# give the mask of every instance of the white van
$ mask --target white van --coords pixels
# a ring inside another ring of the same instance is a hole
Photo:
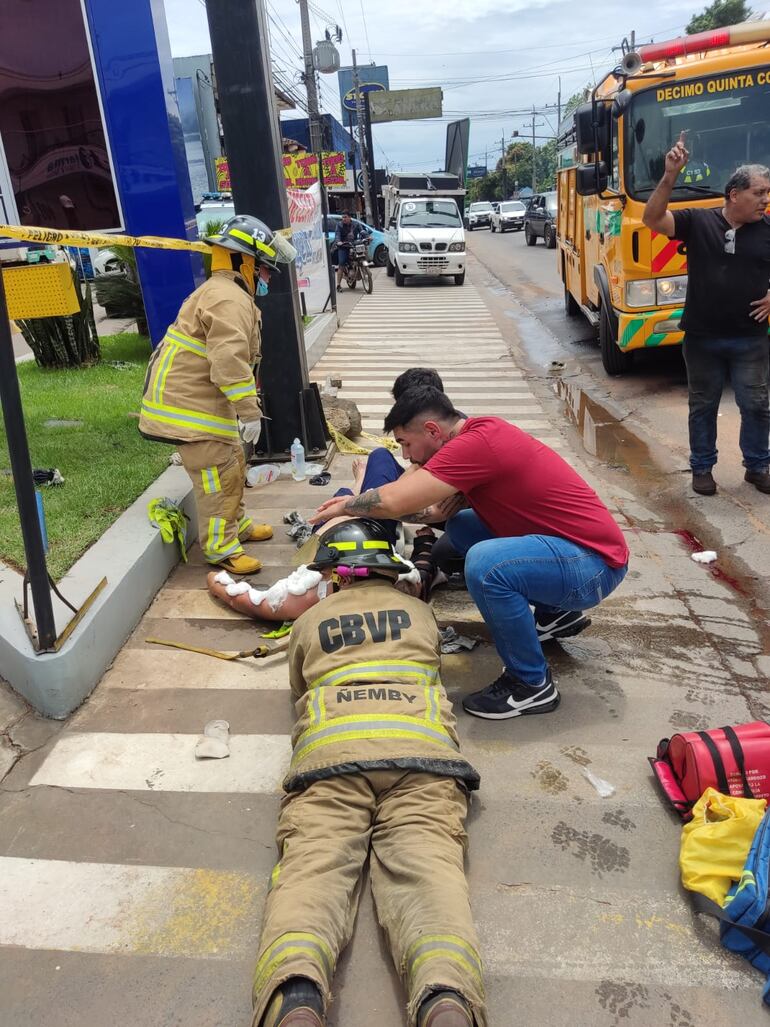
[[[456,200],[450,197],[439,198],[415,196],[399,200],[387,226],[388,261],[387,275],[395,278],[397,286],[403,286],[408,276],[453,276],[456,285],[463,285],[465,278],[465,237],[462,218]]]

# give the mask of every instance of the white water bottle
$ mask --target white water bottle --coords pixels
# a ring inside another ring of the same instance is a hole
[[[305,477],[305,453],[304,448],[299,439],[300,438],[296,438],[290,448],[290,455],[292,472],[292,478],[296,481],[302,481]]]

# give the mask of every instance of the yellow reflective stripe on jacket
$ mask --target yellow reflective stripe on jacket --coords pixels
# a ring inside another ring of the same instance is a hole
[[[206,357],[206,344],[200,340],[185,334],[175,328],[169,328],[166,333],[165,340],[169,340],[182,348],[202,357]]]
[[[214,494],[221,491],[221,484],[218,469],[216,466],[208,468],[204,468],[201,472],[203,492],[207,494]]]
[[[249,397],[256,397],[256,388],[254,379],[248,381],[236,383],[232,385],[219,387],[226,398],[231,402],[236,402],[241,399]]]
[[[320,936],[303,932],[289,932],[282,935],[265,950],[260,957],[255,971],[254,988],[255,993],[261,992],[275,970],[291,956],[300,954],[313,961],[322,968],[328,981],[330,981],[334,970],[334,959],[330,947]]]
[[[483,968],[480,957],[474,948],[462,938],[452,935],[424,935],[411,945],[406,954],[407,974],[411,980],[420,965],[432,958],[447,958],[456,962],[471,972],[480,985],[482,981]]]
[[[185,428],[198,430],[219,437],[235,439],[239,438],[236,418],[224,418],[211,414],[175,407],[165,404],[153,402],[145,397],[142,404],[142,414],[150,420]]]
[[[380,676],[386,681],[393,677],[405,677],[413,680],[415,684],[425,683],[432,684],[438,676],[438,667],[413,661],[403,660],[401,661],[367,661],[345,665],[321,676],[310,683],[310,689],[328,685],[339,685]]]
[[[292,766],[318,748],[335,743],[361,739],[398,738],[451,748],[456,753],[460,748],[440,724],[432,724],[423,719],[406,715],[368,713],[335,718],[310,727],[297,739],[292,758]]]

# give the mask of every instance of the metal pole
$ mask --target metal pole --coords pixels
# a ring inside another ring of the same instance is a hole
[[[324,178],[323,159],[323,149],[317,151],[318,163],[319,188],[321,200],[323,233],[323,240],[326,257],[330,294],[329,298],[333,311],[337,313],[337,307],[335,277],[331,259],[331,247],[327,231],[329,210]]]
[[[356,59],[356,51],[352,49],[353,80],[356,98],[356,106],[358,133],[360,143],[364,200],[367,223],[372,224],[371,194],[368,164],[368,157],[366,149],[364,118],[364,108]]]
[[[556,134],[558,139],[560,129],[561,115],[561,76],[559,76],[558,79],[557,107],[557,127]]]
[[[377,231],[381,229],[377,199],[376,182],[370,108],[370,98],[368,92],[364,97],[365,135],[366,139],[372,214],[371,224]]]
[[[270,64],[269,37],[264,0],[217,0],[206,5],[223,129],[227,148],[235,210],[259,217],[273,229],[289,228],[289,215],[282,161],[282,146]],[[286,455],[293,439],[301,434],[300,412],[295,397],[309,384],[295,270],[290,265],[271,277],[269,294],[258,301],[263,315],[260,381],[265,399],[274,456]],[[313,438],[312,444],[325,447],[325,439]],[[265,452],[264,447],[258,443],[258,452]]]
[[[352,145],[353,163],[354,199],[354,208],[357,215],[359,212],[359,195],[356,156],[356,142],[353,130],[353,125],[352,112],[348,110],[348,127]]]
[[[32,467],[16,368],[2,273],[0,271],[0,394],[13,479],[23,538],[27,568],[34,606],[39,651],[52,650],[57,637],[49,584],[49,580],[32,473]]]
[[[307,91],[309,124],[310,151],[320,155],[322,146],[319,119],[318,94],[312,52],[312,41],[307,0],[298,0],[300,11],[304,61],[305,70],[304,75],[304,83]]]

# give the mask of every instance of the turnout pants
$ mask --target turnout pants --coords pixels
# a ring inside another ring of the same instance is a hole
[[[420,1002],[434,989],[453,989],[462,995],[473,1009],[477,1027],[486,1027],[482,971],[464,871],[466,795],[454,778],[397,770],[342,774],[312,783],[305,791],[287,796],[282,804],[277,837],[280,859],[273,871],[266,907],[258,961],[255,973],[253,1027],[258,1027],[274,990],[290,977],[305,976],[318,984],[327,1009],[338,955],[350,939],[360,896],[362,871],[369,852],[371,884],[379,921],[385,931],[395,966],[408,991],[408,1025],[415,1025]]]
[[[200,546],[207,562],[215,564],[244,553],[240,539],[249,535],[253,522],[245,513],[244,501],[245,461],[241,444],[212,440],[179,444],[178,449],[183,465],[193,484],[197,509]]]

